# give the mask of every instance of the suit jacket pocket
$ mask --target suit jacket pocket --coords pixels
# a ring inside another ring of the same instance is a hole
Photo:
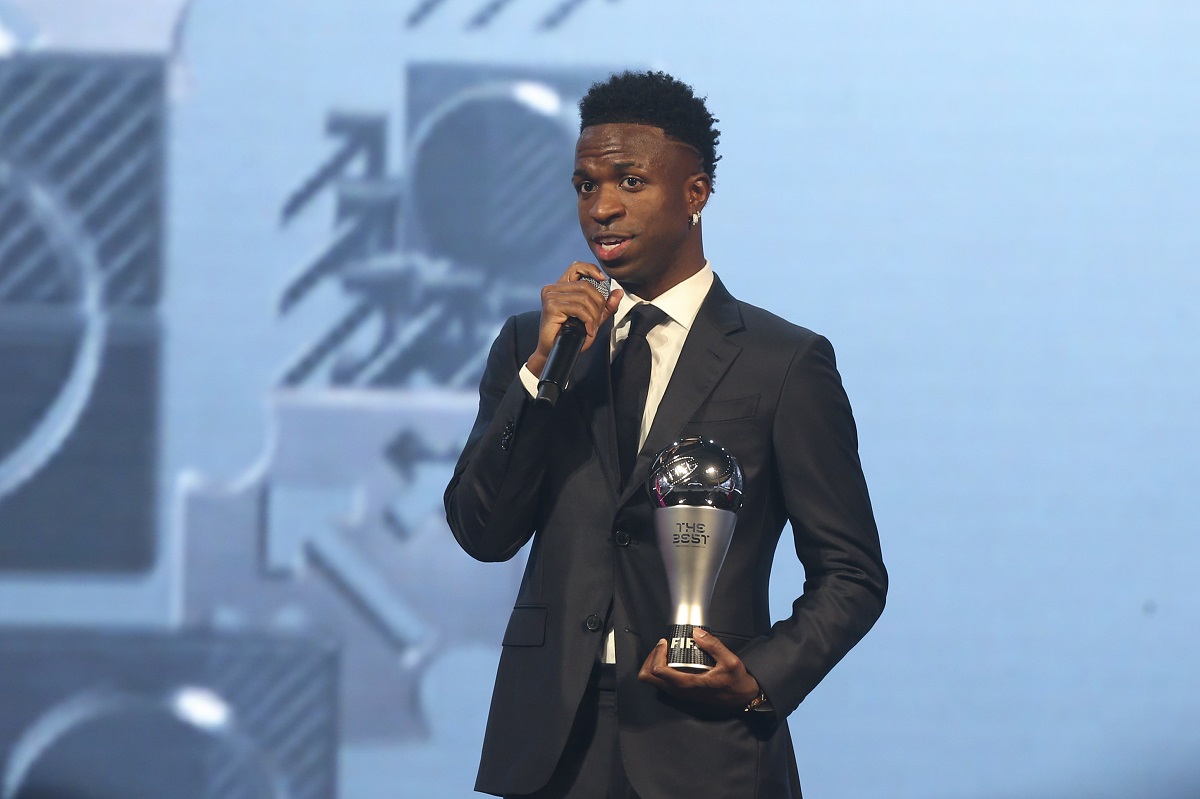
[[[739,634],[714,629],[710,631],[731,651],[736,654],[751,640],[751,637]]]
[[[702,406],[693,418],[691,422],[710,422],[729,421],[751,417],[756,413],[760,397],[758,394],[728,400],[712,401]]]
[[[543,606],[517,605],[514,609],[510,617],[502,642],[504,646],[544,646],[547,618],[547,608]]]

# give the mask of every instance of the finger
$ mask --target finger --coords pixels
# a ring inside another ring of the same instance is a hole
[[[666,668],[667,641],[660,639],[656,646],[651,650],[639,671],[638,677],[640,681],[662,688],[665,684],[662,679],[655,674],[657,667]]]
[[[728,648],[722,643],[718,637],[712,634],[702,627],[696,626],[693,631],[693,639],[699,648],[715,657],[724,652],[729,652]]]
[[[589,302],[594,301],[597,309],[604,309],[607,305],[606,296],[591,281],[579,280],[567,280],[550,284],[544,287],[543,294],[549,296],[576,296],[587,297]]]
[[[604,298],[592,285],[585,283],[575,284],[552,284],[543,290],[543,308],[550,313],[550,320],[558,324],[570,317],[581,319],[588,328],[589,335],[594,335],[606,312],[606,303]]]
[[[624,293],[619,289],[615,289],[610,293],[606,299],[602,299],[603,306],[600,309],[600,315],[597,320],[594,328],[588,328],[588,340],[585,345],[585,349],[592,344],[592,340],[598,333],[599,327],[605,323],[614,316],[618,308]]]
[[[742,660],[719,640],[716,636],[697,627],[693,637],[698,647],[713,657],[717,662],[714,668],[705,673],[706,680],[705,687],[713,692],[711,698],[713,702],[730,707],[743,706],[761,690],[757,681],[747,670]]]
[[[605,305],[606,317],[615,314],[620,302],[624,295],[623,289],[615,289],[611,291]]]
[[[665,640],[661,640],[646,663],[648,673],[646,681],[674,695],[682,696],[696,687],[698,676],[672,667],[668,665],[668,646]]]
[[[590,277],[600,282],[608,280],[607,276],[597,265],[586,262],[576,261],[571,264],[563,274],[559,281],[562,283],[572,283],[577,281],[584,276]]]
[[[606,296],[595,286],[585,282],[581,282],[581,278],[588,277],[600,283],[607,283],[610,279],[597,265],[587,262],[577,261],[571,264],[563,274],[555,285],[563,287],[578,285],[579,290],[593,291],[598,302],[597,311],[598,317],[594,325],[588,320],[584,320],[588,328],[589,338],[593,337],[601,324],[616,311],[617,306],[623,293],[617,290]],[[615,299],[611,298],[613,293],[617,295]]]
[[[657,650],[655,659],[651,664],[651,674],[656,680],[660,688],[676,696],[685,697],[691,692],[703,686],[708,677],[709,671],[697,673],[669,665],[669,649],[667,643],[661,643]]]
[[[739,658],[721,642],[719,638],[700,627],[695,627],[693,634],[693,638],[698,648],[712,656],[717,662],[718,666],[722,666],[728,669],[735,668],[741,663]]]
[[[560,316],[564,319],[570,317],[576,317],[586,322],[593,319],[598,319],[604,312],[605,307],[603,299],[593,291],[582,289],[578,291],[566,292],[548,292],[546,298],[546,308],[556,320]]]

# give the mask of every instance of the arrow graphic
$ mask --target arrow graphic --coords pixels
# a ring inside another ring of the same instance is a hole
[[[344,171],[361,155],[363,162],[362,178],[383,178],[386,171],[387,120],[384,114],[357,114],[342,112],[331,112],[326,121],[326,133],[332,137],[342,139],[342,145],[320,166],[287,198],[282,210],[281,223],[286,224],[312,201],[331,182],[343,176]]]
[[[353,547],[343,529],[349,526],[362,502],[359,490],[339,487],[299,487],[291,485],[273,485],[268,488],[267,530],[264,558],[266,570],[274,576],[297,577],[312,563],[322,569],[341,590],[346,598],[395,646],[405,649],[417,648],[429,643],[430,635],[428,628],[376,568]]]

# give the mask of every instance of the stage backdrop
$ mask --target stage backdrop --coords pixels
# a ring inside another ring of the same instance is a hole
[[[1200,9],[1192,2],[941,2],[733,3],[705,0],[0,0],[0,797],[384,799],[469,796],[501,637],[523,563],[476,564],[458,550],[444,524],[440,494],[471,421],[486,347],[508,314],[537,306],[539,288],[587,252],[574,224],[570,175],[580,93],[613,69],[663,68],[696,85],[721,121],[719,181],[705,215],[707,254],[732,292],[830,337],[853,404],[893,589],[881,622],[790,719],[807,794],[848,799],[1186,799],[1200,795],[1200,490],[1200,268]],[[804,579],[786,535],[770,586],[776,614],[784,614]]]

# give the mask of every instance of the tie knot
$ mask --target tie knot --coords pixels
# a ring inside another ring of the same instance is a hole
[[[671,317],[661,309],[649,303],[639,303],[629,312],[630,324],[628,337],[645,337],[649,331],[666,321]]]

